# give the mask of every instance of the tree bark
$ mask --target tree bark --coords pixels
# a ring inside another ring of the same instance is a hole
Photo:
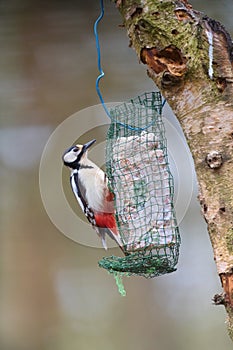
[[[147,65],[149,75],[161,91],[181,124],[193,157],[199,185],[199,198],[204,217],[207,223],[217,268],[223,287],[223,293],[214,296],[214,303],[219,304],[224,304],[228,314],[228,330],[233,341],[233,65],[233,47],[231,37],[220,23],[194,10],[187,0],[174,1],[168,0],[115,0],[116,5],[122,16],[130,40],[130,44],[135,50],[141,62]]]

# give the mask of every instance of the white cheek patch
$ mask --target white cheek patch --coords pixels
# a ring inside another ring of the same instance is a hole
[[[66,153],[63,158],[66,163],[70,163],[74,162],[77,158],[77,156],[73,151],[69,151],[71,152]]]

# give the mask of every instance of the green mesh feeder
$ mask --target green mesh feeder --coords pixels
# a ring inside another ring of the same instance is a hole
[[[111,122],[107,135],[106,152],[106,170],[110,188],[115,197],[115,210],[117,224],[123,245],[125,256],[121,257],[115,256],[106,257],[99,261],[100,266],[115,274],[138,275],[150,278],[175,271],[178,260],[180,240],[173,203],[173,195],[174,189],[173,178],[169,169],[164,125],[162,119],[162,98],[159,92],[146,93],[141,96],[119,105],[110,110]]]

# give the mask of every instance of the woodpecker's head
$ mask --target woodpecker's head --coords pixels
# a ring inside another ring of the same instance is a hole
[[[72,146],[66,150],[62,157],[64,164],[65,165],[73,169],[77,169],[79,168],[81,163],[86,159],[88,148],[97,141],[94,139],[90,141],[83,145],[78,145]]]

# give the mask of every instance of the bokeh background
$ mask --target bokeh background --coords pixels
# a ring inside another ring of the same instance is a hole
[[[93,34],[93,24],[99,13],[99,1],[19,0],[0,0],[0,41],[1,45],[0,68],[1,127],[0,132],[1,227],[0,238],[0,350],[114,350],[118,349],[151,350],[198,350],[230,350],[232,346],[227,334],[225,322],[226,315],[223,307],[213,306],[211,300],[214,294],[221,291],[206,227],[197,200],[197,187],[195,183],[191,203],[180,225],[182,241],[178,270],[173,274],[149,280],[135,277],[125,279],[126,297],[121,297],[118,293],[113,277],[98,267],[97,261],[107,254],[101,249],[93,248],[76,243],[60,233],[50,220],[42,204],[39,187],[39,165],[41,154],[50,135],[57,126],[69,116],[82,109],[99,103],[95,88],[97,72],[95,41]],[[147,78],[145,67],[139,64],[133,50],[129,48],[125,30],[118,25],[123,22],[111,1],[106,1],[105,16],[100,25],[100,35],[103,65],[106,75],[101,87],[106,101],[124,101],[145,91],[154,90],[154,84]],[[233,0],[216,1],[205,1],[193,0],[192,4],[197,9],[222,22],[233,35],[232,15],[233,11]],[[95,235],[91,228],[86,229],[86,235]],[[97,134],[103,139],[106,128]],[[174,119],[167,105],[165,112]],[[117,249],[111,249],[109,253],[118,254]]]

